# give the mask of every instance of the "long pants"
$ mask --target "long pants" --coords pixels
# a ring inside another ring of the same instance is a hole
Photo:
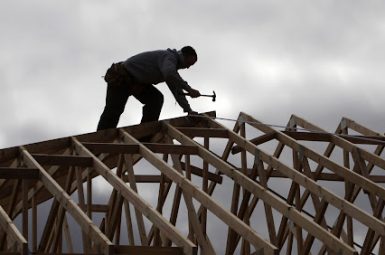
[[[140,93],[132,94],[129,86],[119,86],[107,85],[106,105],[98,123],[97,130],[112,128],[116,127],[119,121],[120,116],[123,112],[128,98],[132,95],[143,104],[142,116],[141,123],[152,121],[158,121],[163,104],[163,94],[157,89],[152,85],[142,85],[145,86]]]

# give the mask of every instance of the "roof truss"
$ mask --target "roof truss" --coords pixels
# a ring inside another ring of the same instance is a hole
[[[232,130],[215,120],[215,112],[210,112],[196,117],[185,117],[69,137],[0,150],[0,250],[25,254],[32,252],[36,254],[53,253],[121,254],[133,252],[144,254],[279,254],[283,253],[312,254],[371,254],[385,253],[385,226],[383,214],[385,196],[384,181],[385,160],[381,155],[385,145],[385,136],[347,118],[343,118],[333,134],[296,115],[291,116],[285,130],[277,130],[241,112]],[[140,142],[149,138],[151,142]]]

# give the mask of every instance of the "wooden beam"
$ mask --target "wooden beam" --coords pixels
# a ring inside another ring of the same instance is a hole
[[[209,181],[217,183],[222,184],[223,178],[223,177],[219,175],[214,173],[208,172],[208,179]],[[191,175],[192,174],[196,175],[198,176],[203,177],[203,169],[192,165],[190,164]],[[181,162],[182,170],[185,170],[186,168],[186,164],[183,162]]]
[[[132,246],[118,245],[120,246],[115,246],[114,250],[115,254],[131,254],[150,255],[183,255],[183,248],[179,247],[162,247],[136,246]]]
[[[79,224],[82,230],[89,234],[94,240],[96,242],[102,247],[103,253],[107,254],[111,254],[111,250],[113,245],[111,241],[103,234],[81,209],[71,198],[63,189],[46,171],[32,156],[24,147],[20,147],[20,152],[26,165],[34,168],[38,168],[40,172],[40,176],[41,180],[48,191],[55,196],[55,197],[60,203],[73,217]]]
[[[92,159],[88,157],[84,157],[71,155],[58,155],[38,154],[31,154],[32,156],[39,164],[44,165],[54,165],[69,166],[73,166],[88,167],[92,165]]]
[[[329,133],[325,131],[326,132],[316,132],[312,131],[312,132],[289,131],[288,131],[281,131],[284,133],[293,138],[297,140],[316,141],[332,142],[331,141],[333,136],[337,136],[346,140],[354,144],[358,144],[379,145],[385,145],[385,137],[377,136],[354,135],[338,134]]]
[[[35,168],[17,167],[0,167],[0,179],[39,179],[39,170]]]
[[[273,131],[277,132],[277,139],[282,143],[290,147],[295,151],[303,153],[304,156],[316,162],[323,167],[325,167],[344,179],[346,181],[352,182],[358,186],[375,194],[385,200],[385,189],[379,185],[361,175],[354,172],[347,168],[336,163],[330,159],[299,143],[295,140],[287,135],[279,131],[276,131],[270,127],[265,125],[261,124],[256,125],[257,120],[246,114],[242,112],[242,116],[245,120],[250,122],[250,125],[264,132],[269,132]]]
[[[160,214],[155,210],[153,209],[151,205],[144,200],[134,191],[121,179],[117,176],[94,155],[83,145],[73,136],[73,143],[77,152],[81,155],[85,156],[89,156],[93,158],[94,169],[110,183],[114,188],[120,192],[123,197],[133,204],[135,208],[141,212],[144,215],[168,236],[176,244],[183,247],[185,254],[192,254],[195,246],[192,242],[183,237],[181,233],[173,226]],[[151,152],[156,158],[157,156]],[[138,145],[143,147],[143,145]]]
[[[106,213],[108,210],[108,205],[100,204],[93,204],[89,206],[91,207],[90,208],[92,212],[102,213]],[[79,207],[81,207],[80,204],[79,205],[78,203]],[[88,207],[88,204],[87,205]]]
[[[206,160],[215,166],[221,171],[243,187],[245,189],[257,196],[272,207],[280,212],[286,217],[305,229],[310,233],[323,242],[329,247],[334,249],[344,254],[358,254],[355,250],[331,234],[323,228],[306,217],[305,217],[294,207],[290,205],[258,184],[249,179],[247,176],[239,172],[194,141],[180,132],[175,128],[168,124],[166,124],[169,134],[183,144],[199,146],[199,155]],[[245,149],[255,155],[259,154],[262,160],[279,168],[288,168],[273,157],[264,154],[263,152],[259,151],[257,147],[237,134],[229,130],[229,138],[236,142],[238,145],[243,144]],[[221,126],[218,122],[211,121],[215,124]]]
[[[133,159],[131,155],[122,155],[121,157],[122,161],[124,158],[124,162],[127,168],[127,170],[126,170],[130,186],[131,189],[136,193],[138,193],[138,191],[134,173],[133,164]],[[148,239],[146,234],[144,222],[143,218],[143,214],[136,208],[134,208],[136,216],[139,233],[140,238],[143,245],[148,244]]]
[[[95,154],[103,153],[120,154],[137,154],[139,150],[139,146],[137,145],[128,144],[114,143],[97,143],[83,142],[82,144],[88,149],[94,153]]]
[[[337,136],[346,140],[354,144],[380,145],[385,145],[385,137],[377,136],[350,135],[339,134],[335,134],[324,132],[311,132],[289,131],[280,131],[294,139],[299,140],[312,141],[331,142],[333,136]],[[275,138],[275,132],[270,132],[261,136],[251,139],[250,138],[250,142],[256,145],[259,145],[272,139]],[[238,153],[242,150],[240,146],[234,146],[232,149],[232,154]]]
[[[315,179],[325,181],[343,182],[344,178],[334,173],[320,173],[318,174],[314,172],[311,172],[309,177],[313,179]],[[376,175],[372,174],[364,177],[376,183],[385,183],[385,175]],[[283,174],[276,170],[274,170],[269,173],[269,177],[282,178],[288,178],[287,176]],[[249,173],[253,170],[249,168],[248,172]],[[241,168],[237,168],[238,171],[241,171]]]
[[[367,128],[360,124],[346,117],[343,117],[341,121],[344,125],[344,127],[349,128],[357,132],[366,135],[364,136],[368,136],[381,137],[381,139],[382,141],[385,137],[383,133],[379,133]]]
[[[335,195],[331,192],[319,185],[313,180],[309,178],[297,171],[285,165],[275,158],[267,154],[260,150],[254,145],[249,142],[245,143],[245,140],[240,136],[234,133],[230,133],[230,138],[243,146],[251,153],[257,154],[256,153],[260,154],[262,160],[273,167],[275,169],[286,175],[305,188],[315,194],[321,197],[334,206],[338,208],[348,215],[352,217],[376,231],[385,235],[385,224],[380,220],[371,215],[359,208],[353,204]],[[278,131],[277,131],[277,137],[286,136]],[[298,150],[305,154],[305,150],[303,146]],[[366,178],[360,177],[363,179],[367,180]],[[377,184],[373,184],[378,186]]]
[[[4,210],[2,206],[0,204],[0,225],[4,232],[6,233],[8,241],[12,241],[16,243],[18,248],[18,251],[23,255],[27,255],[28,253],[28,244],[26,240],[23,236],[18,230],[8,215]]]
[[[137,154],[139,149],[138,145],[132,144],[105,143],[83,143],[85,147],[91,150],[94,154],[101,153],[109,153],[130,154]],[[192,155],[197,154],[197,149],[192,146],[175,145],[171,144],[151,143],[142,143],[147,147],[155,153],[178,154],[183,154]]]
[[[207,128],[189,127],[177,127],[179,131],[180,131],[187,135],[187,136],[194,137],[205,137],[216,138],[214,137],[221,138],[227,138],[228,136],[228,134],[227,129],[223,128]]]
[[[352,143],[340,137],[336,134],[331,134],[331,138],[332,138],[331,142],[349,152],[353,152],[353,150],[358,150],[358,152],[362,158],[385,170],[385,160],[379,156],[372,153],[360,147],[356,146]],[[293,115],[293,119],[294,118],[296,122],[300,123],[304,126],[308,126],[312,128],[313,130],[317,130],[321,132],[325,132],[324,130],[316,126],[297,116]],[[379,137],[379,139],[383,139],[381,138]]]
[[[145,146],[155,153],[175,154],[194,155],[196,155],[198,151],[196,147],[192,146],[179,145],[171,144],[151,143],[143,143]]]
[[[160,183],[161,180],[161,176],[159,175],[135,175],[135,182],[138,183]],[[129,182],[129,179],[127,175],[126,174],[122,176],[123,181],[125,182]]]
[[[265,254],[275,254],[278,252],[278,248],[268,242],[250,227],[243,222],[234,215],[227,211],[218,204],[207,194],[201,190],[195,187],[195,185],[189,180],[154,154],[147,148],[143,145],[139,145],[141,155],[157,168],[186,192],[191,195],[204,206],[210,210],[210,211],[227,224],[256,247],[263,247],[265,250]],[[125,141],[129,143],[137,143],[138,141],[127,133],[123,131]],[[190,139],[179,131],[172,127],[176,132],[190,140]],[[193,142],[189,144],[185,143],[185,145],[200,146],[200,145]],[[169,133],[173,137],[179,139],[170,132]],[[168,130],[169,128],[169,124],[165,124]],[[200,147],[198,151],[202,151]]]
[[[254,138],[249,141],[255,145],[259,145],[269,141],[275,138],[275,132],[270,132],[265,134],[264,134],[255,138]],[[242,151],[243,151],[242,147],[236,145],[232,148],[231,152],[232,154],[236,154]]]

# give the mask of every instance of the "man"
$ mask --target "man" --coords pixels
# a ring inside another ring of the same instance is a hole
[[[144,52],[127,59],[126,61],[114,64],[108,69],[105,78],[107,85],[106,105],[98,123],[97,130],[117,127],[120,116],[123,112],[128,98],[132,95],[143,104],[143,113],[141,123],[145,122],[158,120],[163,104],[163,94],[153,86],[164,81],[168,86],[179,105],[189,114],[195,113],[191,108],[186,98],[186,93],[193,98],[199,97],[201,95],[199,91],[192,88],[179,75],[178,70],[188,68],[197,62],[197,55],[194,49],[190,46],[185,46],[179,51],[170,49]]]

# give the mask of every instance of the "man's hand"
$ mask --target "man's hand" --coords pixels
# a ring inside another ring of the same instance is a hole
[[[201,96],[201,93],[197,90],[190,88],[192,89],[188,91],[188,95],[193,98],[196,98]]]

